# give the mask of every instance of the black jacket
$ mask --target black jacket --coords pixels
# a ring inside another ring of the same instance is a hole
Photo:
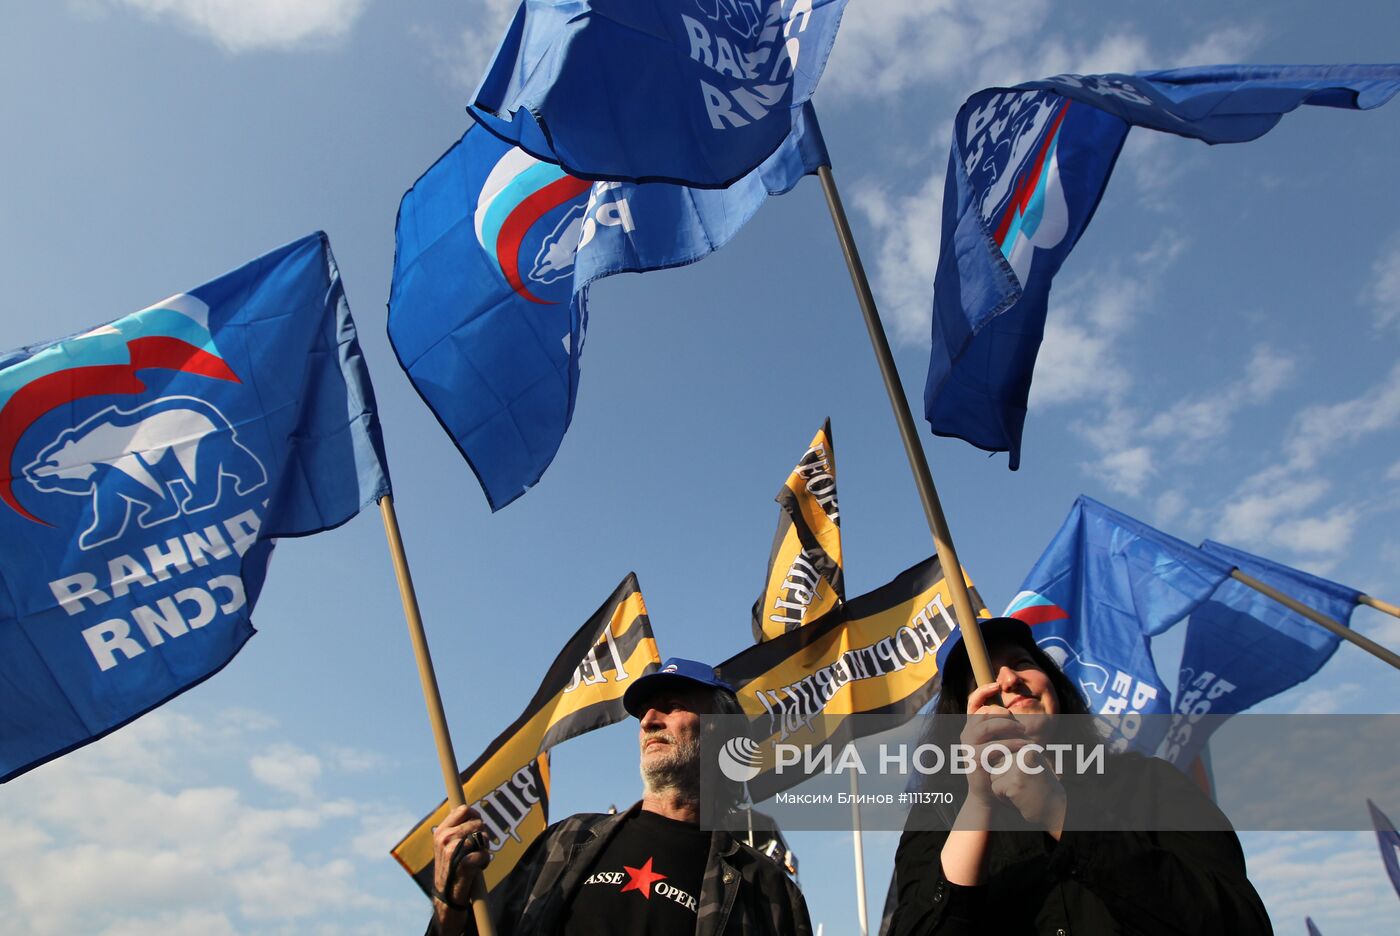
[[[562,932],[569,907],[582,882],[621,825],[640,810],[640,803],[617,815],[579,814],[548,827],[491,895],[490,902],[498,936],[555,936]],[[773,860],[738,841],[725,831],[714,831],[698,903],[695,936],[810,936],[812,930],[805,902],[799,889]],[[469,936],[477,931],[470,919],[466,928]],[[436,934],[436,927],[430,922],[428,936]]]
[[[947,831],[905,831],[897,853],[893,889],[897,903],[888,931],[891,936],[986,934],[1068,936],[1115,933],[1244,936],[1273,933],[1262,902],[1246,877],[1243,851],[1224,817],[1174,767],[1157,759],[1124,757],[1108,782],[1116,789],[1095,789],[1091,783],[1066,784],[1068,796],[1067,828],[1058,842],[1041,830],[991,832],[984,883],[975,887],[953,886],[944,876],[940,857]],[[1127,789],[1163,789],[1198,813],[1211,813],[1218,821],[1206,825],[1224,831],[1085,831],[1097,803],[1121,803]]]

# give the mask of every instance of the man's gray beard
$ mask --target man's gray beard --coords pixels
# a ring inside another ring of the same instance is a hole
[[[687,741],[673,742],[667,747],[664,757],[643,758],[640,769],[645,791],[649,793],[678,793],[691,798],[698,798],[700,785],[700,743],[697,738]]]

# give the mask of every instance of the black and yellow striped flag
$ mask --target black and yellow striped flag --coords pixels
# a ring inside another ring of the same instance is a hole
[[[546,828],[549,781],[548,748],[572,737],[626,719],[621,697],[632,681],[659,668],[660,658],[636,576],[630,572],[602,607],[572,637],[555,660],[527,708],[460,777],[466,802],[478,811],[494,835],[493,858],[484,875],[488,892],[512,869],[531,842]],[[433,845],[430,827],[441,822],[449,810],[446,799],[391,850],[394,857],[427,893],[432,885]]]
[[[914,715],[939,691],[936,651],[956,626],[950,589],[936,557],[930,557],[875,591],[854,599],[803,627],[747,649],[717,667],[722,677],[735,688],[741,705],[752,722],[752,735],[760,744],[765,771],[749,783],[750,796],[757,803],[800,780],[772,773],[774,743],[821,745],[827,742],[839,743],[859,736],[845,721],[852,714]],[[981,617],[990,616],[966,576],[974,606]]]
[[[760,643],[791,631],[832,611],[844,600],[843,570],[833,442],[828,418],[775,498],[780,506],[779,522],[771,552],[764,590],[754,605],[752,625],[755,641]]]

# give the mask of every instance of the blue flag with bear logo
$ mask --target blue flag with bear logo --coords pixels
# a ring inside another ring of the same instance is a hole
[[[1141,733],[1141,715],[1170,714],[1172,698],[1156,669],[1148,639],[1167,630],[1208,599],[1233,568],[1227,562],[1081,495],[1052,541],[1027,576],[1005,614],[1030,624],[1036,642],[1082,690],[1092,713],[1113,716],[1111,742],[1117,751],[1130,748],[1152,754],[1165,732]]]
[[[792,131],[800,109],[817,89],[847,0],[530,0],[522,2],[469,108],[473,118],[502,139],[583,179],[645,182],[663,181],[703,188],[724,188],[752,171],[774,153]]]
[[[339,525],[389,488],[372,390],[328,240],[317,232],[204,285],[70,338],[0,354],[0,783],[91,741],[154,708],[224,667],[254,632],[250,619],[276,537],[307,535]]]
[[[1161,755],[1183,769],[1197,756],[1224,719],[1213,716],[1235,715],[1312,677],[1340,646],[1341,638],[1254,589],[1228,578],[1205,603],[1192,612],[1186,631],[1171,729]],[[1347,627],[1360,597],[1360,591],[1212,541],[1204,542],[1201,549]]]
[[[573,413],[587,322],[589,284],[606,275],[672,268],[699,260],[729,242],[770,195],[781,194],[829,160],[815,118],[804,108],[789,138],[756,170],[724,190],[697,190],[669,183],[584,182],[473,126],[406,192],[399,210],[388,331],[400,364],[474,471],[493,511],[506,506],[539,481],[558,450]]]
[[[1045,328],[1051,281],[1094,215],[1130,126],[1139,126],[1216,144],[1246,142],[1269,132],[1285,114],[1304,104],[1362,110],[1379,107],[1400,91],[1400,65],[1264,66],[1227,65],[1123,75],[1062,75],[1009,88],[989,88],[969,97],[956,115],[944,193],[941,246],[934,290],[931,352],[925,391],[925,415],[934,434],[959,438],[990,452],[1008,451],[1010,469],[1017,470],[1033,370]]]

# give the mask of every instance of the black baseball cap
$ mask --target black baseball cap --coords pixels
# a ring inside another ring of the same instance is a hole
[[[1014,616],[978,620],[979,629],[989,650],[996,645],[1013,644],[1031,650],[1037,649],[1030,625]],[[950,685],[958,686],[966,681],[971,670],[967,651],[962,639],[962,630],[960,626],[954,630],[937,651],[938,669],[945,690]]]

